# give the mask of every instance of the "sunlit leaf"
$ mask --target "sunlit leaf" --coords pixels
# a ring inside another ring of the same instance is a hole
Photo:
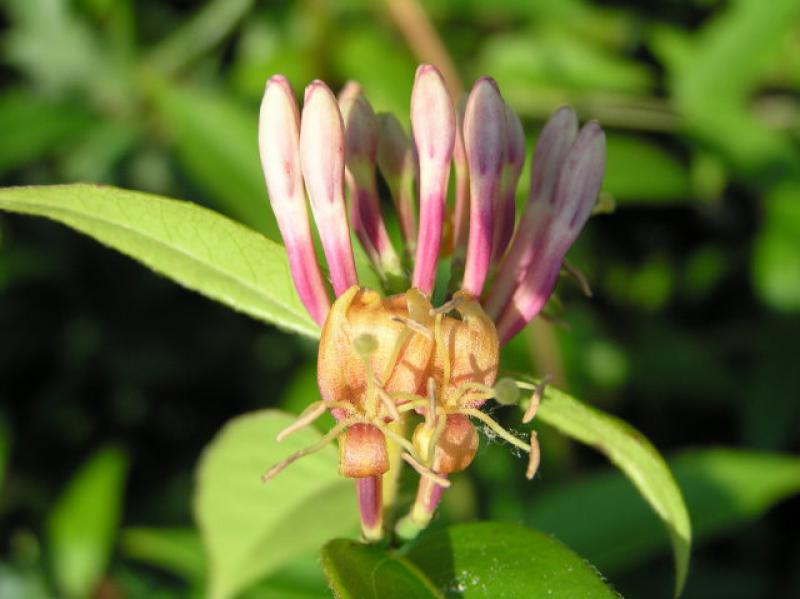
[[[681,594],[688,571],[691,541],[691,527],[689,517],[680,491],[666,463],[654,447],[640,433],[624,422],[595,408],[591,407],[552,387],[548,387],[535,418],[584,443],[590,445],[603,453],[627,475],[661,520],[668,532],[672,543],[676,569],[675,594]]]
[[[536,501],[531,503],[526,521],[546,532],[550,532],[579,551],[604,571],[610,573],[634,568],[653,555],[668,549],[669,542],[657,518],[636,493],[629,481],[617,472],[609,470],[588,475],[560,486],[552,487],[537,495]],[[694,544],[715,538],[759,517],[769,508],[787,497],[800,492],[800,457],[735,449],[717,448],[684,452],[669,460],[669,464],[684,495],[692,520]],[[591,502],[592,510],[586,510],[587,502]]]
[[[84,233],[113,248],[142,262],[149,267],[186,287],[256,318],[292,331],[314,337],[319,336],[319,329],[307,314],[294,290],[284,249],[260,235],[218,214],[194,204],[112,187],[78,184],[56,186],[0,188],[0,209],[50,218]]]
[[[122,505],[127,459],[119,449],[107,448],[95,454],[70,481],[65,491],[56,502],[50,515],[47,528],[48,545],[54,578],[58,587],[66,597],[77,598],[91,597],[108,564],[116,535]]]
[[[310,428],[299,431],[279,444],[275,439],[277,433],[294,420],[281,412],[268,410],[239,417],[229,423],[208,446],[199,464],[194,509],[209,561],[209,595],[216,599],[230,597],[292,561],[296,557],[320,546],[332,538],[352,533],[358,526],[354,489],[351,482],[339,476],[337,451],[334,447],[328,447],[295,463],[265,485],[260,482],[261,474],[284,457],[319,440],[319,434]]]
[[[367,545],[344,539],[337,539],[325,545],[322,550],[322,563],[329,584],[337,599],[406,599],[412,597],[416,599],[442,599],[443,595],[436,589],[432,582],[413,565],[403,558],[375,546]]]
[[[531,529],[507,523],[483,522],[456,525],[424,535],[407,552],[406,557],[428,576],[445,596],[469,599],[493,599],[501,597],[553,597],[616,598],[617,594],[604,582],[602,576],[587,562],[556,539]]]

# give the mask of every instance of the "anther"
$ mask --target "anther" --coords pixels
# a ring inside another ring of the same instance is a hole
[[[533,479],[538,469],[540,462],[540,447],[538,441],[537,433],[532,430],[530,440],[530,446],[529,459],[525,477],[529,480]]]
[[[445,315],[450,312],[457,309],[460,304],[465,300],[465,296],[461,295],[455,297],[436,308],[431,308],[429,312],[431,316],[441,314]]]
[[[552,377],[548,373],[535,387],[529,405],[522,418],[522,423],[529,423],[534,417],[545,391],[547,385],[550,381]]]
[[[391,320],[398,322],[415,332],[422,335],[431,340],[433,340],[433,334],[426,326],[411,319],[400,316],[394,315]]]
[[[583,294],[587,297],[592,297],[593,293],[587,278],[583,272],[578,268],[570,263],[567,259],[564,259],[562,263],[562,270],[575,279],[579,286]]]

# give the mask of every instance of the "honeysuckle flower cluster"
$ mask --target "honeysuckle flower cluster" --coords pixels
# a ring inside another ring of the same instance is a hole
[[[337,98],[321,80],[306,87],[301,116],[288,80],[277,74],[268,80],[260,111],[259,148],[271,204],[284,240],[296,289],[308,312],[322,328],[318,359],[318,382],[321,395],[279,439],[330,410],[338,424],[318,442],[274,466],[264,477],[267,481],[290,463],[338,438],[341,474],[355,480],[364,538],[375,541],[383,536],[383,475],[399,465],[398,454],[421,475],[416,500],[406,522],[422,528],[431,519],[450,475],[468,467],[478,448],[476,420],[530,455],[527,474],[532,479],[538,465],[539,451],[534,432],[525,440],[509,433],[479,408],[491,397],[505,404],[518,386],[497,378],[500,348],[541,311],[554,289],[566,254],[591,213],[601,185],[605,161],[605,135],[596,121],[579,128],[575,113],[567,107],[556,111],[540,134],[532,160],[529,197],[515,229],[515,193],[525,157],[525,139],[519,117],[503,99],[494,79],[480,78],[456,107],[439,72],[430,64],[418,67],[411,97],[411,137],[392,114],[375,114],[358,83],[348,83]],[[359,286],[350,231],[362,247],[390,296]],[[384,179],[396,211],[404,248],[394,248],[381,212],[377,173]],[[431,305],[441,256],[451,256],[451,279],[443,306]],[[325,277],[315,254],[306,200],[308,196],[327,265]],[[449,211],[447,196],[452,162],[455,166],[455,199]],[[410,413],[418,414],[420,423],[407,436],[404,427]],[[536,392],[523,421],[531,421],[538,401]]]

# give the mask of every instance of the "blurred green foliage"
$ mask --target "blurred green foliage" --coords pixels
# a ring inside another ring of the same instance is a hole
[[[615,199],[618,210],[592,219],[570,258],[590,277],[595,297],[587,301],[567,279],[559,285],[568,329],[519,336],[503,354],[507,369],[554,373],[571,392],[631,421],[662,450],[722,444],[750,449],[681,452],[671,461],[699,535],[685,597],[786,597],[800,594],[800,543],[789,527],[798,509],[796,459],[785,456],[800,449],[800,370],[796,366],[800,333],[800,7],[796,0],[681,0],[653,3],[570,0],[428,0],[424,5],[466,85],[482,73],[495,76],[506,99],[522,116],[532,145],[539,125],[559,104],[574,104],[582,119],[598,118],[610,135],[606,195]],[[206,567],[189,508],[197,457],[223,423],[236,414],[276,405],[298,411],[314,399],[314,343],[278,332],[195,296],[51,223],[3,215],[0,226],[0,597],[97,596],[102,592],[154,597],[198,596]],[[314,77],[336,86],[357,78],[377,110],[393,110],[406,123],[414,67],[420,61],[382,2],[306,0],[292,2],[149,0],[7,0],[1,4],[0,73],[0,183],[6,185],[92,181],[151,191],[213,207],[277,240],[254,147],[257,107],[266,77],[277,71],[288,75],[298,93]],[[484,439],[474,469],[455,480],[435,527],[450,521],[488,518],[539,525],[597,563],[625,596],[669,596],[672,574],[667,540],[625,479],[597,468],[599,458],[542,430],[542,473],[533,484],[521,479],[523,464],[499,445]],[[254,585],[245,596],[326,597],[323,577],[311,550]]]

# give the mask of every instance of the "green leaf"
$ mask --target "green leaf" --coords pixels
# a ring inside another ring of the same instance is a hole
[[[281,239],[269,202],[259,160],[257,140],[257,109],[249,110],[222,92],[201,88],[183,88],[163,82],[156,85],[155,99],[165,125],[173,135],[178,155],[189,176],[198,184],[223,211],[274,240]]]
[[[681,492],[664,460],[647,439],[625,422],[582,403],[570,396],[552,387],[547,387],[543,400],[537,412],[537,419],[557,429],[563,433],[602,452],[627,475],[661,520],[668,531],[673,547],[676,570],[675,595],[679,595],[684,586],[688,570],[691,541],[691,525]]]
[[[4,142],[0,147],[0,173],[35,162],[81,137],[92,125],[92,116],[84,109],[65,104],[57,104],[43,100],[40,96],[21,90],[6,91],[0,98],[0,131],[3,131]]]
[[[122,505],[127,459],[119,449],[105,448],[96,453],[78,472],[54,506],[48,521],[48,547],[51,558],[53,573],[57,586],[65,596],[79,598],[92,596],[95,589],[108,564],[117,531]]]
[[[756,94],[760,85],[768,80],[773,60],[782,53],[800,15],[800,4],[795,0],[776,0],[767,3],[756,0],[740,0],[728,4],[714,15],[684,46],[682,57],[671,65],[670,81],[675,102],[690,133],[718,151],[735,167],[735,172],[759,183],[770,184],[777,178],[791,173],[796,177],[800,172],[800,154],[787,133],[766,126],[751,110],[751,96]]]
[[[119,546],[123,554],[130,559],[142,562],[162,569],[183,578],[191,583],[199,584],[204,579],[207,565],[198,531],[188,528],[152,528],[139,527],[123,529]]]
[[[329,584],[337,599],[434,599],[443,597],[430,580],[408,561],[402,557],[385,551],[375,546],[367,545],[344,539],[336,539],[322,547],[322,564]]]
[[[787,311],[800,311],[800,235],[800,183],[779,185],[765,200],[763,224],[755,240],[752,269],[756,290],[766,303],[776,309]]]
[[[330,447],[299,460],[265,485],[258,479],[270,466],[294,452],[318,441],[321,435],[310,428],[300,430],[279,444],[275,439],[278,432],[294,421],[290,416],[276,411],[267,410],[238,417],[225,426],[205,451],[198,469],[194,509],[209,561],[209,595],[214,598],[230,597],[332,538],[354,532],[359,527],[353,484],[338,475],[338,458],[336,448]]]
[[[147,59],[163,71],[171,74],[192,60],[206,52],[217,44],[231,32],[242,18],[252,8],[253,0],[213,0],[208,2],[184,24],[157,46]]]
[[[456,525],[422,536],[407,552],[406,557],[423,571],[446,596],[468,599],[511,597],[550,597],[617,598],[617,594],[605,584],[600,574],[581,557],[553,538],[536,531],[513,524],[489,522]]]
[[[689,179],[686,168],[672,155],[656,145],[634,136],[609,133],[607,137],[608,157],[603,187],[622,203],[686,202],[690,192]]]
[[[543,491],[530,506],[526,521],[544,531],[555,534],[609,574],[639,566],[647,559],[668,548],[668,540],[658,519],[646,506],[630,484],[618,471],[608,470],[585,476],[573,482]],[[692,518],[694,544],[713,539],[759,517],[772,506],[790,496],[800,492],[800,457],[736,449],[717,448],[683,452],[668,461],[684,495]],[[589,501],[592,506],[591,510],[585,509]]]
[[[319,329],[304,309],[293,286],[285,250],[262,236],[218,214],[194,204],[107,186],[78,184],[34,187],[0,188],[0,210],[47,217],[67,225],[135,259],[184,286],[258,319],[304,335],[318,337]]]

